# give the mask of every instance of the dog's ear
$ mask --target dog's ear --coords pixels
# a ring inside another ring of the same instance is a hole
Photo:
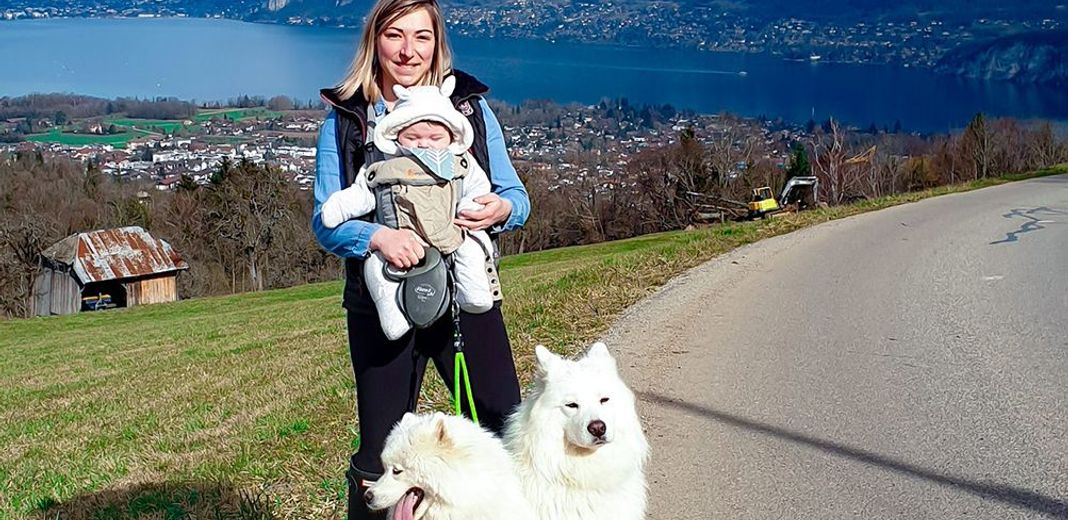
[[[438,444],[442,446],[452,446],[452,439],[449,433],[447,423],[445,419],[445,415],[439,412],[434,414],[433,420],[434,422],[434,426],[435,438]]]
[[[617,369],[616,361],[615,359],[608,350],[607,346],[602,342],[596,342],[590,347],[583,359],[600,366],[607,368],[609,368],[614,371]]]
[[[417,419],[417,415],[410,412],[406,412],[402,417],[397,426],[402,428],[409,424]]]
[[[539,344],[535,346],[535,353],[537,361],[536,371],[538,376],[543,378],[560,362],[560,358],[547,349],[545,346]]]
[[[395,429],[401,429],[410,428],[413,424],[419,420],[419,416],[411,412],[405,412],[404,415],[400,415],[400,419],[395,426],[392,427]]]

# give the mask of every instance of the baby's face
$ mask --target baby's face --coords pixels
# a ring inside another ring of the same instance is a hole
[[[452,141],[450,132],[446,126],[440,123],[428,121],[420,121],[406,127],[399,132],[397,136],[397,143],[402,146],[409,148],[416,148],[440,150],[445,149],[450,145]]]

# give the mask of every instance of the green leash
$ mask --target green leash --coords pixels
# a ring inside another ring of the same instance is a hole
[[[462,377],[468,402],[471,412],[471,418],[475,424],[479,424],[477,413],[474,403],[470,380],[463,351],[460,351],[455,354],[454,370],[456,374],[454,377],[454,410],[456,415],[462,415],[460,396],[460,385],[461,381],[460,370],[464,373]]]
[[[465,357],[459,316],[460,310],[456,298],[456,286],[455,279],[452,273],[452,267],[450,264],[450,284],[452,292],[452,309],[454,329],[453,345],[454,349],[454,380],[453,391],[454,413],[458,416],[462,415],[461,396],[461,377],[463,382],[464,389],[473,422],[478,426],[479,422]]]

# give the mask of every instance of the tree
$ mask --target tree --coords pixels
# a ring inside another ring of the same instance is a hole
[[[1029,140],[1029,147],[1035,163],[1034,167],[1043,168],[1049,167],[1058,163],[1062,160],[1062,156],[1061,151],[1051,124],[1049,122],[1045,122],[1036,129]]]
[[[267,287],[265,277],[277,231],[286,219],[291,219],[294,215],[287,207],[286,197],[288,180],[279,172],[268,167],[262,167],[243,159],[236,167],[232,167],[212,189],[208,214],[208,220],[216,235],[228,242],[243,263],[248,279],[250,290],[259,291]]]
[[[980,112],[973,119],[965,129],[962,140],[974,165],[974,175],[976,179],[987,178],[992,157],[993,139],[992,133],[988,127],[985,116]]]
[[[67,124],[69,120],[67,114],[62,111],[57,111],[54,115],[53,121],[56,126],[61,126]]]
[[[209,180],[212,184],[217,186],[222,184],[232,170],[232,162],[229,157],[224,157],[221,162],[218,168],[213,172],[209,178]]]
[[[176,190],[182,192],[196,192],[199,186],[192,177],[187,174],[182,174],[179,179],[178,183],[176,185]]]
[[[787,180],[794,177],[801,176],[807,176],[811,175],[811,166],[808,159],[808,155],[805,147],[802,143],[798,142],[792,148],[787,171]]]
[[[716,192],[707,194],[719,196],[726,195],[731,184],[736,180],[742,180],[748,169],[753,162],[753,158],[761,156],[757,152],[762,140],[758,129],[752,127],[742,121],[731,116],[723,116],[723,121],[727,122],[726,126],[713,138],[708,141],[708,162],[711,169],[710,173],[716,182]]]
[[[291,98],[287,96],[276,96],[271,98],[267,103],[268,109],[275,111],[286,111],[294,109],[294,104]]]
[[[844,200],[849,182],[846,165],[848,154],[845,148],[845,136],[838,123],[833,118],[824,123],[830,130],[814,137],[812,144],[812,160],[813,170],[820,179],[821,185],[826,186],[831,203],[839,204]]]

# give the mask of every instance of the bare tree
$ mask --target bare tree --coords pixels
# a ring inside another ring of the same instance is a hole
[[[717,181],[719,194],[726,194],[728,185],[738,178],[744,175],[751,166],[762,142],[759,130],[733,118],[728,118],[725,124],[709,142],[708,147],[708,156],[711,169]]]
[[[962,136],[962,142],[966,148],[973,163],[975,179],[985,178],[989,175],[993,149],[993,135],[988,127],[986,119],[982,113],[978,113],[966,128]]]
[[[284,196],[288,181],[281,173],[268,167],[261,167],[244,160],[228,172],[213,189],[213,204],[208,214],[215,232],[235,247],[246,269],[250,290],[262,290],[266,287],[264,274],[271,259],[269,252],[274,241],[276,228],[287,218],[291,218],[291,214],[286,210]]]
[[[1028,140],[1028,148],[1033,159],[1033,161],[1030,167],[1035,168],[1045,168],[1057,164],[1063,160],[1062,151],[1062,147],[1058,143],[1051,124],[1048,122],[1044,122],[1036,129],[1032,133]]]
[[[846,176],[845,163],[849,157],[844,144],[845,134],[841,129],[839,123],[832,118],[830,122],[830,133],[819,133],[811,139],[812,159],[813,170],[826,188],[831,203],[836,205],[841,203],[845,196],[848,180]]]

